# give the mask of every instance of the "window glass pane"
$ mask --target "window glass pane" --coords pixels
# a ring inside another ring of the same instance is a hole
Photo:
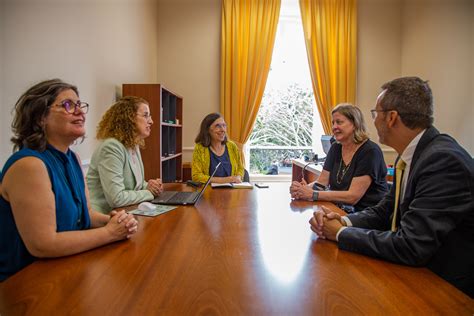
[[[283,0],[282,4],[270,70],[264,94],[254,128],[248,143],[250,150],[250,172],[264,174],[291,174],[291,159],[305,156],[312,157],[313,152],[324,158],[320,137],[323,132],[315,102],[312,87],[298,2],[293,0]]]

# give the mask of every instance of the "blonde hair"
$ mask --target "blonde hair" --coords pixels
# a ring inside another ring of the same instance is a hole
[[[136,137],[138,133],[136,125],[136,117],[139,105],[142,103],[149,105],[149,104],[145,99],[132,96],[128,96],[122,98],[114,104],[106,111],[98,125],[96,138],[99,139],[114,138],[121,142],[126,148],[133,148],[137,145],[143,148],[145,144],[143,139],[139,139]]]
[[[353,139],[354,143],[359,144],[370,138],[369,137],[366,126],[362,112],[359,108],[351,104],[345,103],[341,103],[332,110],[331,114],[338,113],[343,115],[353,123],[354,127]]]

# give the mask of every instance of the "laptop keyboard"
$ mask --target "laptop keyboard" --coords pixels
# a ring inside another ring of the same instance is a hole
[[[194,192],[190,194],[190,192],[177,192],[173,197],[168,200],[168,202],[173,203],[182,203],[187,202],[192,198],[195,196]]]

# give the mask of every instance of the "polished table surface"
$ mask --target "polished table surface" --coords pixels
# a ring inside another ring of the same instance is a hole
[[[39,260],[0,284],[0,315],[59,315],[68,314],[91,315],[153,315],[162,314],[251,315],[274,314],[282,315],[351,314],[428,314],[441,313],[473,315],[474,301],[427,269],[402,266],[340,250],[335,243],[318,239],[309,229],[308,219],[319,206],[309,202],[291,201],[288,191],[288,183],[270,183],[269,189],[207,189],[203,197],[196,206],[181,207],[157,217],[139,217],[139,231],[130,240],[119,242],[77,255],[57,259]],[[180,184],[170,184],[167,188],[191,189]],[[332,203],[318,203],[334,207]]]

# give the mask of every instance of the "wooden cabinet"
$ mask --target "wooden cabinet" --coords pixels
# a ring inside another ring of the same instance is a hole
[[[165,182],[173,182],[182,181],[182,134],[183,114],[182,110],[183,104],[183,98],[166,88],[160,84],[123,84],[123,96],[137,96],[143,98],[149,102],[150,110],[154,123],[152,126],[151,135],[145,140],[146,146],[141,151],[145,172],[145,179],[156,178],[160,178]]]
[[[292,159],[292,181],[300,181],[304,178],[307,183],[310,183],[317,180],[321,173],[323,169],[321,164],[315,164],[311,162],[309,163],[301,159]]]

